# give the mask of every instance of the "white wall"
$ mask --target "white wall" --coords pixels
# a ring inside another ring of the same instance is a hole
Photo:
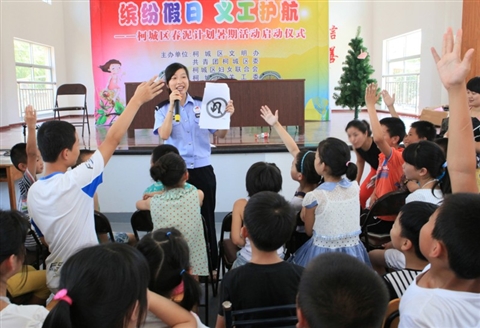
[[[456,30],[461,27],[462,19],[462,1],[393,1],[373,0],[371,1],[330,1],[330,17],[329,28],[333,25],[338,27],[336,40],[330,40],[330,46],[336,45],[336,53],[339,57],[335,63],[330,65],[329,79],[330,93],[333,94],[333,89],[338,83],[342,70],[341,64],[347,53],[349,41],[355,36],[357,26],[362,26],[362,37],[370,55],[370,62],[375,69],[374,78],[381,82],[383,60],[382,56],[383,50],[383,40],[418,29],[422,29],[422,45],[419,108],[449,103],[446,94],[441,86],[430,51],[430,46],[440,49],[443,32],[450,26]],[[340,107],[335,105],[333,99],[330,99],[330,108],[335,109]]]

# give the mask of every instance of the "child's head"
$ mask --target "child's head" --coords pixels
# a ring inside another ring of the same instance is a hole
[[[10,151],[10,158],[14,167],[21,171],[21,172],[25,172],[27,168],[28,160],[26,150],[26,143],[19,143],[14,145]],[[43,172],[43,161],[40,154],[40,152],[37,148],[36,170],[35,174],[39,174]]]
[[[350,150],[346,143],[339,139],[330,137],[319,143],[316,154],[315,162],[316,172],[320,175],[328,174],[334,177],[339,177],[346,175],[349,180],[355,180],[357,173],[357,167],[355,163],[350,162],[351,157]]]
[[[179,155],[179,151],[178,150],[175,146],[166,144],[162,144],[154,148],[152,152],[151,159],[151,166],[155,165],[154,164],[159,158],[168,153],[174,153],[178,155]]]
[[[434,213],[438,206],[430,203],[417,201],[413,201],[406,204],[402,207],[394,223],[390,232],[390,235],[392,242],[394,248],[403,252],[410,250],[414,252],[417,257],[422,260],[427,260],[422,254],[420,250],[419,241],[420,231],[424,224],[428,222],[430,216]]]
[[[177,154],[172,152],[164,155],[158,159],[150,169],[150,173],[153,180],[157,181],[161,181],[164,186],[169,187],[174,187],[179,186],[182,182],[188,180],[188,174],[185,162],[181,156]]]
[[[384,137],[390,146],[394,147],[398,147],[398,146],[405,136],[405,125],[401,119],[393,117],[387,117],[380,120],[380,123],[383,129]]]
[[[25,256],[25,249],[24,244],[28,230],[30,229],[30,225],[28,221],[28,218],[18,211],[8,211],[0,210],[0,277],[8,278],[12,276],[21,269]],[[5,266],[3,262],[10,264]]]
[[[198,282],[190,275],[189,270],[191,266],[189,260],[189,249],[186,241],[178,230],[174,228],[163,228],[154,231],[144,236],[137,245],[137,249],[146,257],[150,270],[150,276],[149,289],[154,292],[167,298],[172,298],[174,289],[183,283],[184,296],[180,305],[189,311],[199,302],[201,291]]]
[[[282,187],[282,177],[280,169],[273,163],[261,162],[257,162],[252,165],[247,172],[246,177],[246,188],[249,197],[261,191],[270,191],[278,193]]]
[[[364,120],[351,120],[347,125],[345,129],[347,133],[349,141],[353,147],[357,149],[362,147],[365,142],[372,134],[369,123]]]
[[[142,326],[147,310],[147,290],[149,278],[149,268],[144,256],[137,250],[129,245],[117,243],[110,243],[82,249],[67,260],[62,267],[59,287],[60,291],[65,293],[71,300],[71,306],[66,300],[60,300],[47,317],[42,327],[115,327],[122,328],[130,325],[134,321],[136,327]]]
[[[429,186],[434,188],[439,184],[443,193],[451,193],[450,181],[447,167],[445,154],[441,148],[436,143],[429,141],[420,141],[410,145],[403,151],[402,156],[404,160],[403,168],[406,179],[412,180],[431,179],[437,180]]]
[[[373,270],[354,257],[344,253],[333,252],[319,255],[311,261],[304,271],[298,288],[297,305],[297,312],[299,320],[297,327],[381,327],[389,299],[388,291],[384,282]]]
[[[458,193],[454,193],[445,198],[442,204],[430,218],[430,219],[422,228],[420,235],[420,248],[423,254],[432,265],[432,267],[440,261],[448,261],[448,267],[459,279],[480,279],[480,244],[478,240],[478,231],[480,231],[480,222],[479,218],[480,208],[480,194]]]
[[[296,222],[294,211],[289,202],[285,201],[284,197],[275,192],[269,191],[261,191],[252,196],[248,201],[244,210],[244,226],[248,233],[248,237],[258,250],[266,252],[271,252],[275,251],[287,241],[292,233]]]
[[[93,150],[85,149],[81,149],[77,160],[75,165],[73,168],[85,162],[93,155],[95,151]]]
[[[80,150],[79,149],[79,140],[75,128],[71,123],[65,121],[52,120],[43,123],[38,130],[37,136],[38,146],[44,162],[51,163],[56,162],[62,153],[62,159],[67,161],[68,166],[73,166],[76,162],[78,158]]]
[[[430,122],[421,120],[422,121],[417,121],[412,123],[408,134],[404,136],[403,142],[406,147],[413,143],[423,140],[434,141],[436,134],[436,129],[434,125]]]
[[[100,69],[104,72],[116,73],[120,70],[121,66],[121,62],[120,61],[115,59],[112,59],[108,61],[103,65],[99,66]]]
[[[316,172],[315,167],[315,152],[308,150],[300,150],[292,162],[291,172],[291,176],[293,180],[298,181],[303,181],[309,184],[317,184],[321,181],[321,176]]]

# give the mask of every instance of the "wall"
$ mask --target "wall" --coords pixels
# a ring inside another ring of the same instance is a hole
[[[347,53],[349,41],[355,36],[357,26],[363,26],[361,35],[371,57],[370,62],[375,70],[374,76],[380,84],[382,72],[383,58],[383,40],[422,28],[422,45],[419,108],[449,103],[440,83],[430,49],[433,46],[441,50],[442,35],[448,26],[452,26],[455,30],[461,27],[462,17],[462,1],[411,1],[407,3],[403,1],[392,1],[374,0],[369,2],[355,1],[330,1],[330,28],[333,24],[338,27],[336,40],[330,40],[330,45],[336,45],[335,52],[339,57],[335,63],[330,65],[330,92],[333,93],[333,89],[338,83],[339,78],[342,73],[341,64]],[[330,109],[339,108],[331,98]]]

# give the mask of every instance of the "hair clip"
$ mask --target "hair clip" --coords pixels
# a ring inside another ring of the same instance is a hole
[[[169,237],[171,235],[171,231],[167,231],[169,232],[166,232],[166,236]]]
[[[68,303],[71,307],[72,303],[73,303],[71,298],[67,295],[67,289],[60,289],[55,295],[53,299],[55,300],[64,301]]]
[[[304,169],[304,161],[306,157],[309,153],[313,153],[313,151],[310,151],[310,150],[306,152],[303,156],[301,160],[301,162],[300,169],[301,167],[300,173],[302,173],[303,175]]]
[[[180,272],[180,276],[181,276],[185,273],[185,269],[184,269]]]

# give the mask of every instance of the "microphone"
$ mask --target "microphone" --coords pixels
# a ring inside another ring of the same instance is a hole
[[[180,107],[179,100],[175,100],[174,103],[174,112],[175,116],[174,117],[176,122],[180,122]]]

